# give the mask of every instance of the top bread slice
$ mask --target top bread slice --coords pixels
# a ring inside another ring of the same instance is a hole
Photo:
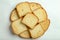
[[[45,32],[48,28],[50,23],[50,20],[48,19],[40,23],[42,27],[44,30]]]
[[[21,19],[19,19],[13,22],[12,23],[12,29],[14,33],[18,35],[18,34],[22,33],[22,32],[27,30],[27,27],[23,24],[21,23]]]
[[[17,15],[16,9],[14,9],[11,13],[10,20],[13,21],[17,20],[19,17]]]
[[[22,23],[23,23],[29,27],[29,28],[33,29],[36,24],[37,24],[38,20],[36,16],[31,13],[29,13],[23,18]]]
[[[34,11],[33,12],[35,16],[39,19],[39,22],[41,22],[47,19],[47,15],[44,9],[40,8]]]
[[[19,17],[21,17],[25,15],[29,12],[31,12],[29,5],[29,3],[28,2],[24,2],[19,4],[16,6],[17,11],[19,15]]]
[[[30,38],[30,35],[27,29],[26,31],[25,31],[20,34],[19,35],[24,38]]]
[[[29,4],[32,11],[33,11],[41,7],[41,5],[37,3],[32,2]]]
[[[29,31],[31,35],[32,38],[38,38],[38,37],[43,35],[44,31],[39,23],[38,25],[36,25],[34,29],[29,29]]]

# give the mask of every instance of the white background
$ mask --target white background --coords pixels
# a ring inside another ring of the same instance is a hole
[[[60,0],[0,0],[0,40],[60,40]],[[10,14],[13,9],[17,4],[21,2],[25,2],[26,1],[31,2],[35,2],[39,3],[44,7],[47,12],[49,18],[51,22],[50,21],[50,25],[48,29],[45,34],[41,37],[36,39],[23,39],[17,36],[12,34],[9,27],[10,27],[10,19],[9,21]]]

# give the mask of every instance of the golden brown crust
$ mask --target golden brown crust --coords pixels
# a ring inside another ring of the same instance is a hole
[[[31,38],[31,37],[28,30],[24,31],[17,36],[19,36],[23,38],[29,38],[27,39]],[[26,33],[25,35],[29,37],[24,37],[22,33],[26,32],[27,31],[28,31],[28,36]],[[22,34],[22,35],[21,36],[21,34]]]
[[[11,13],[10,16],[10,21],[12,22],[11,18],[12,12],[16,9],[14,8]]]
[[[11,22],[15,21],[19,19],[19,17],[17,13],[16,9],[17,8],[13,9],[10,15],[10,20]],[[12,16],[14,13],[12,12],[16,11],[16,14],[18,18],[14,19],[13,21]]]
[[[43,26],[41,23],[42,23],[47,24],[47,22],[45,21],[48,21],[48,23],[47,27],[48,26],[45,30],[43,27],[42,28],[45,32],[49,27],[50,23],[50,19],[48,19],[44,21],[40,23],[40,25]],[[45,22],[46,22],[46,23],[45,23]]]
[[[31,10],[33,11],[40,8],[42,6],[39,4],[34,2],[30,2],[29,5]],[[32,8],[31,9],[31,7],[32,7]],[[37,8],[34,8],[35,7]]]

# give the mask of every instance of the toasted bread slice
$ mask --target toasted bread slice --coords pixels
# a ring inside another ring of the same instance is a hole
[[[41,5],[37,3],[31,2],[30,5],[30,7],[32,11],[37,9],[41,7]]]
[[[44,30],[45,32],[48,28],[50,23],[50,20],[48,19],[46,20],[45,21],[40,23],[42,27]]]
[[[35,25],[36,25],[38,21],[37,17],[34,17],[36,16],[30,13],[29,13],[23,18],[22,23],[26,24],[29,28],[33,29]]]
[[[14,21],[18,19],[17,13],[15,8],[12,12],[10,17],[11,21]]]
[[[44,31],[39,23],[38,25],[36,25],[34,29],[29,29],[30,33],[32,38],[37,38],[43,35]]]
[[[41,22],[47,19],[47,15],[44,9],[40,8],[32,12],[35,14],[39,20],[39,22]]]
[[[21,17],[25,15],[29,12],[31,12],[29,5],[29,3],[28,2],[25,2],[21,3],[16,6],[16,7],[20,18]]]
[[[15,34],[20,34],[22,32],[27,30],[27,27],[21,23],[21,19],[19,19],[13,22],[12,23],[12,29]]]
[[[20,34],[19,35],[24,38],[30,38],[30,35],[28,31],[29,30],[25,31]]]

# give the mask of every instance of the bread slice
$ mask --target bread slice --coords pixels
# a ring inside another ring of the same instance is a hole
[[[37,16],[36,18],[33,14],[29,13],[23,18],[22,23],[23,23],[29,27],[29,28],[33,29],[35,25],[36,25],[38,21]]]
[[[35,14],[39,20],[39,22],[41,22],[47,19],[47,15],[44,9],[40,8],[32,12]]]
[[[30,7],[32,11],[37,9],[41,7],[41,5],[37,3],[31,2],[30,5]]]
[[[30,35],[28,31],[29,30],[25,31],[20,34],[19,33],[20,37],[26,38],[30,38]]]
[[[21,3],[16,6],[16,7],[20,18],[21,17],[25,15],[29,12],[31,12],[29,5],[29,3],[28,2],[25,2]]]
[[[50,20],[48,19],[46,20],[45,21],[40,23],[42,27],[44,30],[45,32],[48,28],[50,23]]]
[[[32,38],[37,38],[43,35],[44,31],[39,23],[38,25],[36,25],[34,29],[29,29],[29,33],[30,32]]]
[[[11,21],[14,21],[18,19],[17,13],[15,8],[12,12],[10,17]]]
[[[21,19],[19,19],[13,22],[12,23],[12,30],[15,34],[19,34],[22,33],[22,32],[27,30],[27,27],[21,23]]]

